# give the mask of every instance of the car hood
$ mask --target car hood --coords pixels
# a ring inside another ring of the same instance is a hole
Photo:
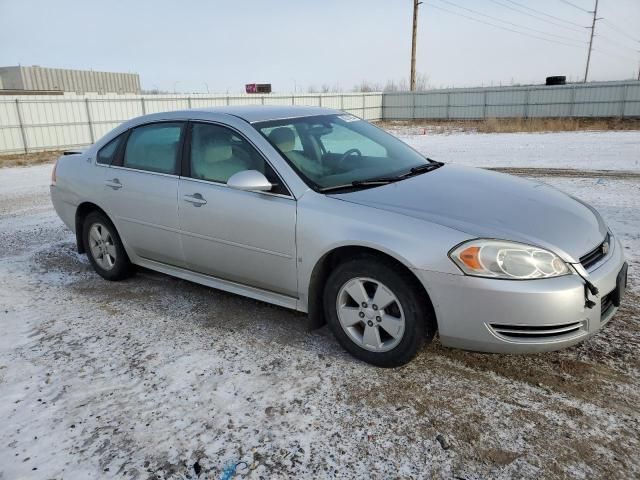
[[[536,245],[553,251],[566,261],[574,263],[604,240],[608,228],[595,209],[581,201],[545,184],[487,170],[453,165],[445,165],[437,170],[383,186],[341,194],[333,194],[334,198],[371,207],[387,210],[456,229],[476,237],[505,239]]]

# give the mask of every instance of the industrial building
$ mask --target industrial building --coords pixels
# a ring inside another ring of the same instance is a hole
[[[123,93],[140,94],[140,80],[138,74],[61,69],[36,66],[10,66],[8,67],[0,67],[0,91],[24,92],[29,93],[41,92],[45,93],[54,92],[71,92],[80,94],[89,93]]]

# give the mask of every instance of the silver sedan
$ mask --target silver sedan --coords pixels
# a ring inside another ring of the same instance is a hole
[[[58,159],[52,175],[51,197],[57,213],[76,235],[78,251],[86,253],[96,272],[109,281],[129,277],[135,265],[307,313],[313,327],[327,323],[343,347],[358,358],[381,367],[406,364],[438,332],[443,345],[490,352],[542,352],[573,345],[600,330],[616,311],[626,287],[626,266],[621,245],[594,208],[547,185],[481,169],[442,164],[422,156],[401,141],[355,116],[325,108],[252,106],[180,111],[142,116],[121,125],[83,152],[69,152]]]

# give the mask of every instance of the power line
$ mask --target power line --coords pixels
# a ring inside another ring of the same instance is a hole
[[[570,2],[567,0],[558,0],[562,2],[586,13],[591,13],[590,11],[579,6],[574,4],[575,3]]]
[[[556,26],[561,28],[565,28],[565,29],[582,33],[584,32],[584,27],[581,27],[581,29],[577,29],[566,25],[543,18],[537,15],[532,14],[513,7],[509,5],[503,3],[497,0],[489,0],[494,3],[508,9],[512,10],[516,12],[530,17]]]
[[[499,25],[472,17],[468,15],[435,5],[431,1],[428,3],[429,7],[439,10],[479,23],[522,35],[532,38],[571,47],[582,49],[585,46],[580,46],[542,37]],[[630,60],[630,57],[623,56],[600,48],[593,48],[592,51],[602,55],[611,56],[626,60]]]
[[[628,35],[637,35],[637,33],[632,33],[637,31],[636,26],[631,24],[629,19],[622,17],[624,18],[618,18],[616,19],[616,23],[620,22],[621,25],[623,30],[626,30],[626,32],[633,32]],[[609,23],[610,23],[617,28],[619,28],[618,26],[613,23],[614,22],[609,21]],[[640,41],[640,37],[636,36],[636,39]]]
[[[640,45],[639,45],[635,48],[627,46],[602,35],[596,35],[597,38],[604,40],[612,44],[614,44],[621,48],[627,49],[636,52],[640,52]]]
[[[584,27],[581,25],[573,22],[553,15],[551,15],[545,12],[538,10],[532,8],[521,4],[513,0],[505,0],[521,8],[525,8],[526,9],[556,20],[579,27]]]
[[[606,19],[602,19],[603,23],[605,23],[611,30],[632,40],[635,42],[640,42],[640,38],[636,37],[634,37],[630,34],[629,34],[610,21]]]
[[[580,43],[586,43],[586,40],[579,40],[575,38],[559,35],[532,28],[512,22],[479,12],[479,11],[464,7],[448,0],[439,0],[439,1],[453,6],[470,12],[490,19],[496,21],[508,24],[516,27],[528,30],[541,34],[575,42]]]
[[[597,48],[593,48],[592,51],[604,55],[616,57],[622,59],[626,61],[633,61],[634,59],[628,56],[621,55],[607,50],[603,50],[603,49],[599,47]]]
[[[429,3],[430,8],[434,8],[440,10],[480,23],[511,32],[552,43],[559,44],[575,48],[584,48],[574,44],[566,43],[562,41],[555,40],[542,37],[524,32],[519,31],[508,27],[506,27],[475,18],[469,16],[461,13],[457,12]]]

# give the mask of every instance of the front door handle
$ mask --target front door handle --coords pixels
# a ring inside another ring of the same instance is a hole
[[[185,195],[183,196],[183,200],[192,204],[197,207],[199,207],[207,203],[206,199],[203,198],[201,194],[197,193],[196,193],[192,195]]]
[[[113,178],[115,179],[105,181],[105,185],[115,190],[122,188],[123,186],[120,182],[118,178]]]

